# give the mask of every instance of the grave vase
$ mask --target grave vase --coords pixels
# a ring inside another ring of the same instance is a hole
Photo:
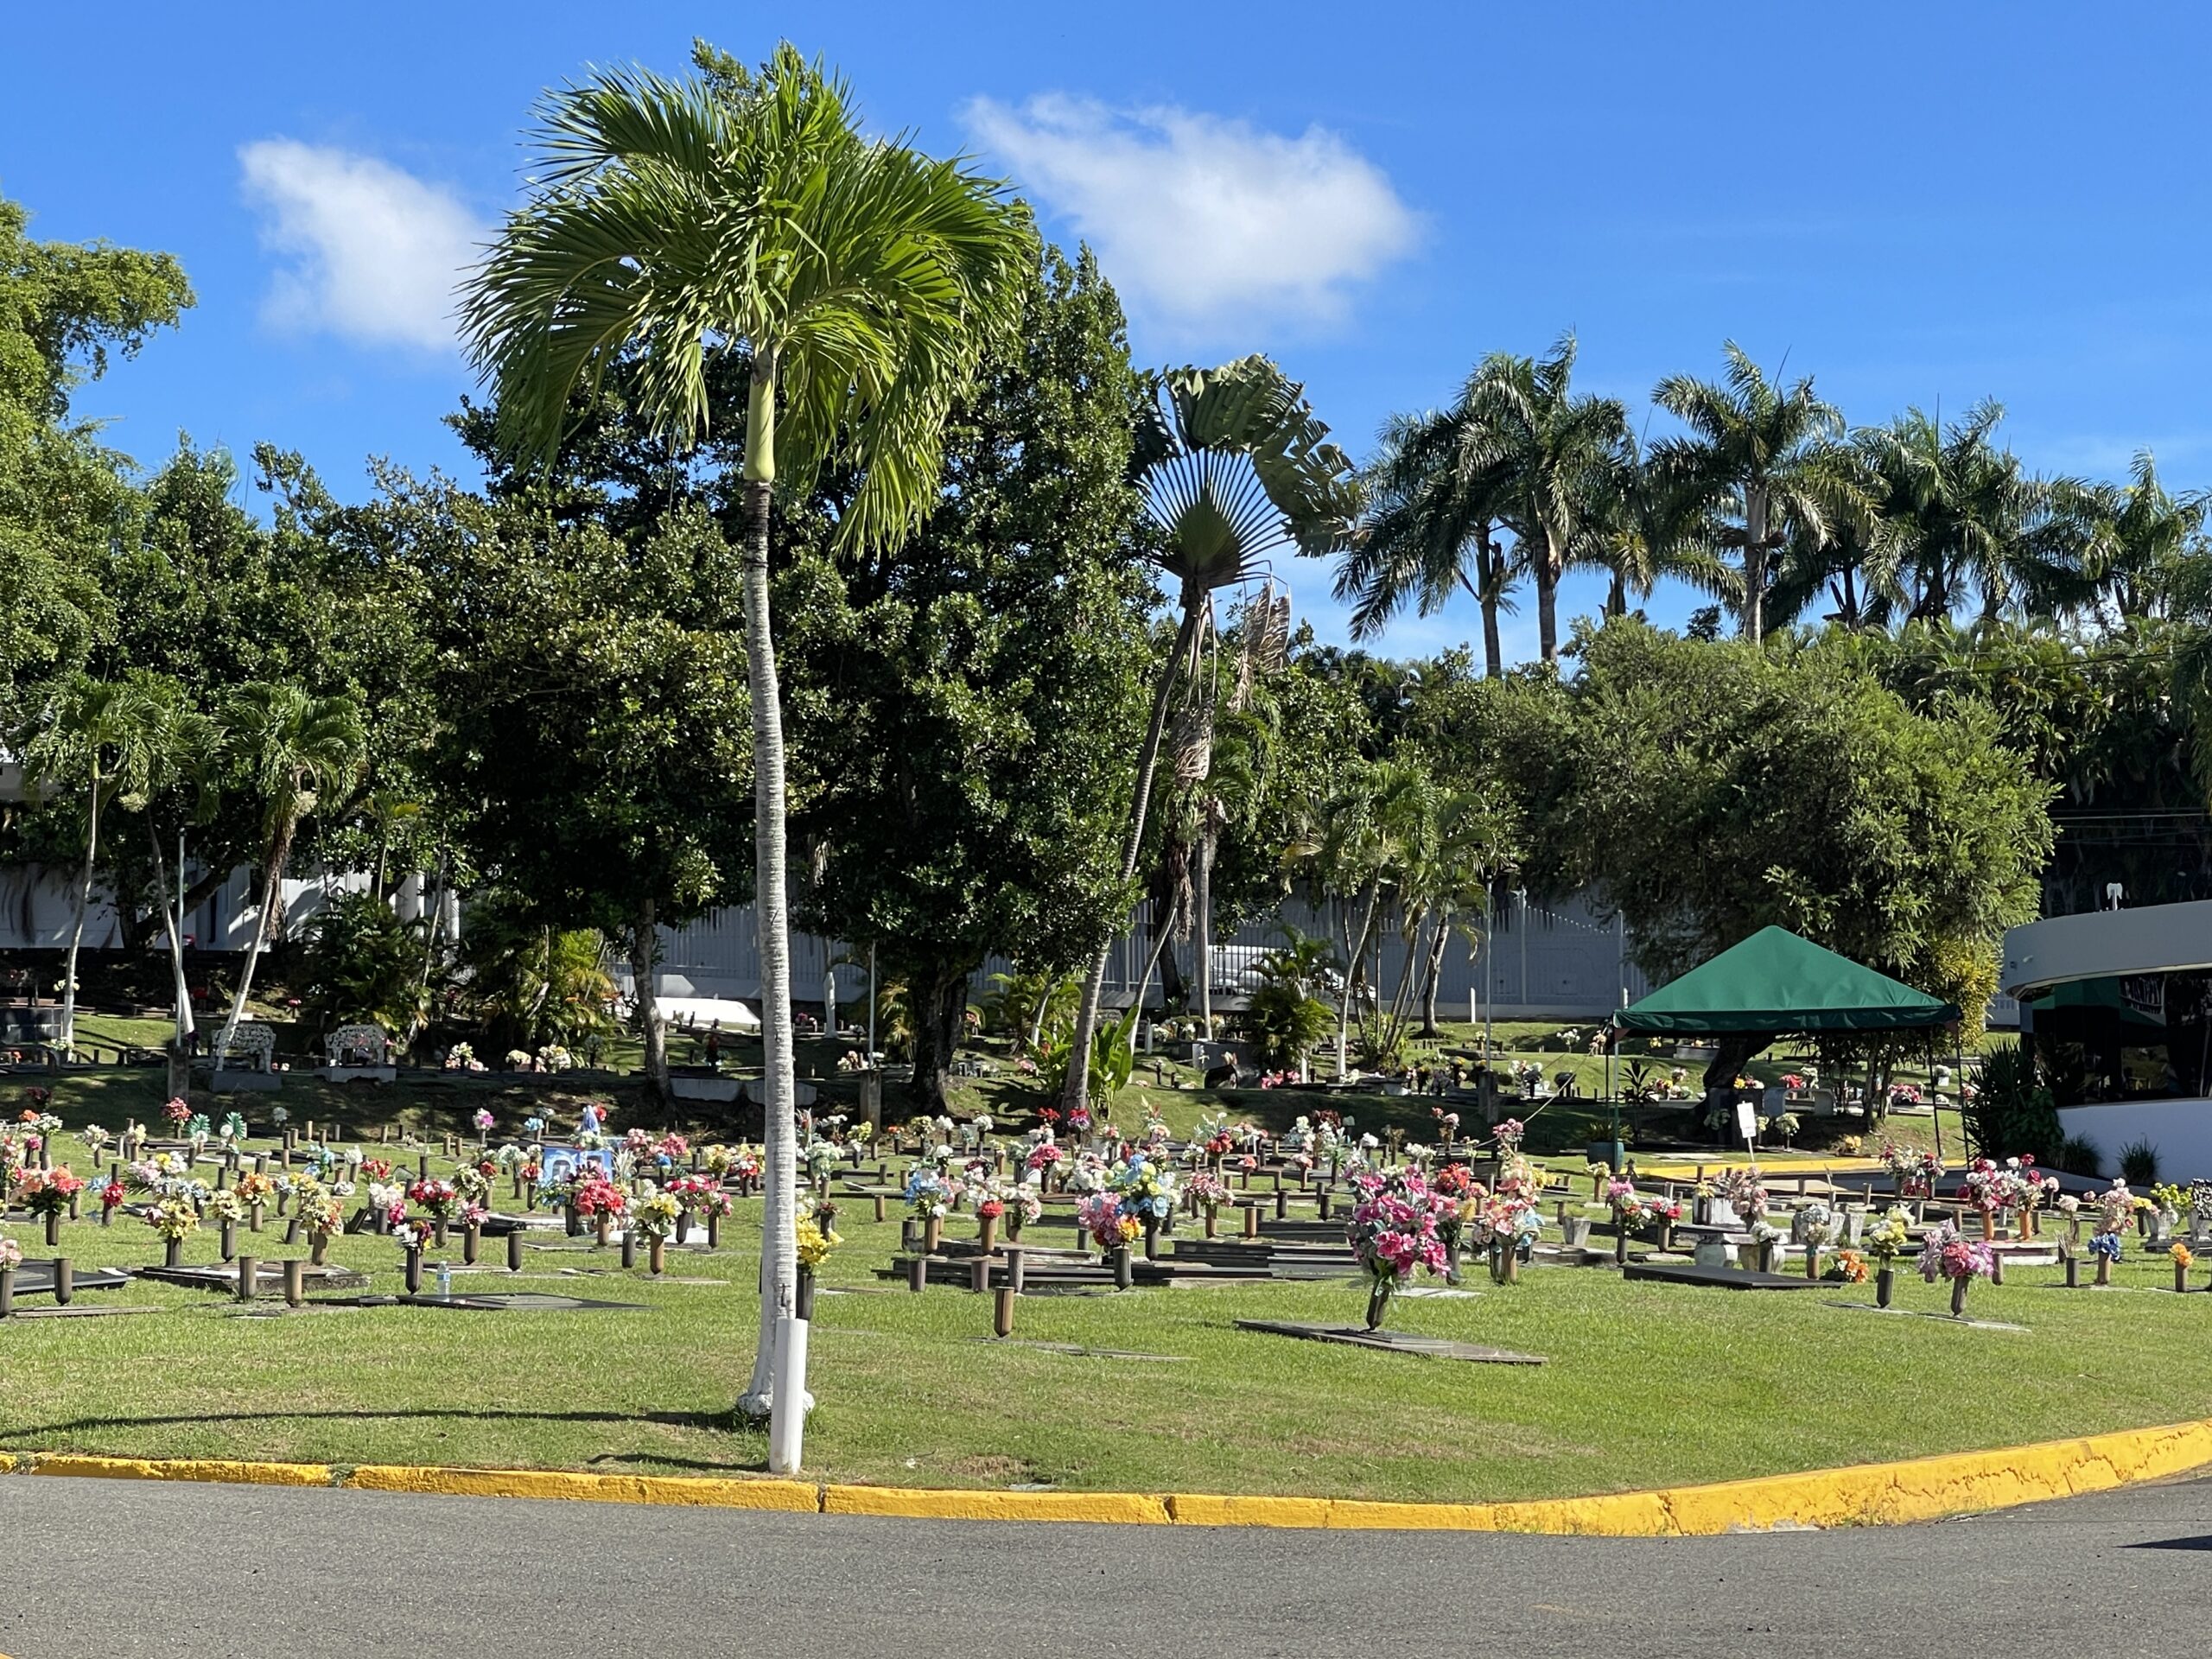
[[[1504,1258],[1505,1246],[1494,1239],[1488,1248],[1488,1268],[1494,1283],[1503,1284],[1505,1281]]]
[[[1820,1275],[1819,1271],[1820,1251],[1818,1245],[1808,1242],[1805,1250],[1805,1276],[1809,1281],[1817,1281]]]
[[[984,1216],[979,1218],[978,1247],[981,1255],[990,1255],[995,1249],[999,1217],[995,1216]]]
[[[2174,1264],[2174,1287],[2177,1293],[2185,1293],[2188,1289],[2188,1266],[2177,1261]]]
[[[1951,1298],[1951,1312],[1955,1317],[1963,1317],[1969,1280],[1969,1276],[1962,1274],[1952,1280]]]
[[[594,1217],[595,1243],[598,1247],[604,1248],[609,1243],[611,1227],[611,1216],[606,1211],[601,1211]]]
[[[1370,1332],[1379,1329],[1386,1314],[1395,1287],[1395,1279],[1377,1279],[1371,1286],[1365,1314],[1365,1326]]]
[[[675,1221],[675,1242],[680,1246],[687,1242],[690,1222],[690,1213],[687,1211],[679,1213]]]
[[[61,1212],[57,1209],[50,1209],[44,1215],[44,1236],[46,1244],[49,1247],[58,1247],[60,1227],[62,1217]]]
[[[1148,1212],[1143,1219],[1143,1254],[1147,1262],[1156,1260],[1160,1230],[1160,1220],[1156,1216]]]
[[[1617,1265],[1625,1266],[1628,1260],[1629,1231],[1625,1220],[1616,1215],[1616,1237],[1614,1255]]]
[[[1764,1274],[1773,1274],[1776,1263],[1777,1242],[1770,1239],[1757,1241],[1756,1246],[1758,1270]]]
[[[2094,1283],[2100,1287],[2108,1287],[2111,1281],[2110,1275],[2111,1256],[2102,1252],[2096,1252]]]
[[[1116,1247],[1111,1253],[1111,1262],[1115,1283],[1117,1290],[1127,1290],[1132,1287],[1134,1281],[1132,1254],[1129,1247],[1126,1243]]]
[[[12,1317],[14,1308],[14,1267],[0,1263],[0,1319]]]
[[[707,1245],[709,1251],[718,1248],[720,1216],[718,1212],[709,1211],[707,1219]]]
[[[480,1240],[480,1227],[472,1221],[464,1227],[462,1245],[464,1264],[474,1266],[478,1259]]]
[[[923,1233],[923,1250],[925,1255],[933,1255],[938,1253],[941,1242],[943,1222],[941,1216],[932,1215],[925,1219]]]
[[[318,1268],[325,1266],[330,1236],[324,1232],[317,1231],[309,1236],[309,1262]]]
[[[422,1283],[423,1252],[419,1246],[407,1248],[404,1256],[404,1282],[407,1294],[420,1294]]]
[[[1446,1256],[1445,1281],[1447,1286],[1458,1286],[1461,1281],[1462,1243],[1455,1236],[1446,1244]]]
[[[1519,1283],[1522,1262],[1521,1249],[1517,1241],[1508,1240],[1502,1249],[1503,1282],[1509,1286]]]
[[[168,1236],[164,1239],[164,1268],[173,1269],[181,1266],[182,1239],[177,1236]]]
[[[1005,1224],[1007,1240],[1010,1244],[1020,1243],[1024,1222],[1024,1211],[1022,1206],[1018,1203],[1005,1212]]]
[[[1885,1265],[1878,1268],[1875,1279],[1877,1307],[1886,1309],[1891,1306],[1894,1290],[1895,1271],[1892,1267]]]
[[[220,1259],[226,1263],[235,1258],[236,1222],[226,1217],[220,1222],[219,1227],[219,1242]]]
[[[648,1258],[649,1273],[657,1275],[664,1273],[666,1240],[656,1234],[649,1240]]]
[[[1592,1224],[1590,1218],[1586,1216],[1568,1216],[1562,1220],[1563,1242],[1567,1249],[1580,1249],[1587,1247]]]
[[[802,1264],[798,1267],[795,1290],[797,1318],[810,1324],[815,1316],[816,1280],[813,1268]]]

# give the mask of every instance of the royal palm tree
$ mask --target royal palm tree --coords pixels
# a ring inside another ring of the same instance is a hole
[[[348,693],[319,696],[295,683],[257,682],[240,686],[227,702],[223,717],[231,753],[251,787],[264,803],[262,823],[263,893],[230,1012],[213,1047],[219,1064],[245,1014],[260,955],[283,925],[283,880],[298,827],[332,792],[353,783],[365,757],[366,740],[360,703]]]
[[[1740,551],[1740,615],[1743,635],[1756,645],[1766,632],[1765,604],[1776,556],[1793,534],[1823,540],[1834,523],[1866,515],[1842,447],[1841,414],[1817,397],[1809,376],[1783,386],[1767,376],[1732,340],[1725,344],[1726,375],[1718,384],[1681,374],[1661,381],[1653,401],[1685,423],[1689,434],[1661,439],[1652,446],[1652,463],[1669,485],[1700,498],[1726,520],[1719,540]]]
[[[2061,507],[2082,528],[2082,575],[2116,623],[2130,618],[2164,616],[2171,601],[2175,578],[2185,558],[2202,556],[2202,538],[2210,497],[2203,491],[2173,496],[2159,479],[2152,453],[2145,448],[2133,457],[2128,484],[2101,483],[2068,492]]]
[[[769,604],[769,520],[776,481],[802,491],[835,447],[858,481],[838,525],[841,550],[858,553],[896,543],[937,498],[944,419],[990,343],[1018,325],[1022,270],[1035,256],[1033,232],[998,183],[896,140],[865,137],[846,85],[785,43],[757,73],[701,45],[694,77],[671,80],[639,70],[603,72],[541,104],[533,197],[512,215],[467,288],[463,314],[474,364],[493,385],[505,435],[522,450],[554,454],[575,386],[598,383],[625,352],[635,353],[642,411],[655,431],[680,451],[695,450],[733,416],[711,407],[707,359],[720,346],[741,348],[751,363],[743,429],[742,567],[756,800],[755,898],[760,960],[768,1176],[760,1342],[743,1409],[775,1417],[772,1461],[796,1463],[798,1437],[774,1394],[775,1347],[796,1306],[794,1086],[783,727]]]
[[[65,1055],[73,1052],[78,988],[78,965],[96,874],[101,823],[105,810],[120,795],[143,790],[148,765],[137,697],[129,683],[79,677],[67,683],[54,704],[52,715],[26,753],[29,772],[42,788],[83,794],[86,812],[84,859],[74,893],[70,940],[66,957],[58,1046]]]
[[[200,817],[209,802],[209,789],[220,761],[225,738],[221,723],[194,707],[183,685],[165,677],[134,673],[131,682],[139,746],[145,760],[142,794],[135,802],[142,810],[151,855],[155,900],[161,912],[172,967],[175,1021],[168,1068],[170,1096],[182,1096],[188,1083],[191,1040],[196,1027],[184,958],[181,896],[172,890],[167,861],[169,831],[176,834],[181,880],[186,826]]]
[[[1500,353],[1483,359],[1462,391],[1461,465],[1469,479],[1495,478],[1499,516],[1513,531],[1536,594],[1541,660],[1554,665],[1558,660],[1557,588],[1571,565],[1600,561],[1600,530],[1618,512],[1618,494],[1633,461],[1625,409],[1617,399],[1573,392],[1572,376],[1579,346],[1570,333],[1542,359]]]
[[[1394,417],[1384,428],[1379,453],[1363,475],[1368,505],[1357,535],[1338,563],[1334,596],[1352,605],[1351,633],[1356,639],[1373,639],[1410,600],[1421,615],[1433,614],[1460,590],[1473,597],[1482,611],[1485,674],[1500,679],[1503,671],[1499,617],[1514,610],[1513,591],[1522,569],[1506,531],[1506,468],[1499,461],[1478,461],[1466,437],[1471,420],[1465,397],[1450,410]]]
[[[1981,617],[1993,617],[2011,607],[2045,617],[2091,602],[2094,581],[2085,516],[2090,509],[2090,487],[2072,480],[2044,480],[2024,473],[2017,457],[1992,441],[2004,409],[1985,398],[1948,425],[1915,408],[1883,427],[1861,431],[1854,440],[1868,479],[1876,524],[1868,572],[1899,596],[1910,620],[1946,619],[1971,598],[1979,599]]]
[[[1196,677],[1200,632],[1211,619],[1213,593],[1255,577],[1278,550],[1319,556],[1337,551],[1350,539],[1359,504],[1353,466],[1313,413],[1300,386],[1265,357],[1249,356],[1215,369],[1185,367],[1151,376],[1137,424],[1130,466],[1154,531],[1154,558],[1175,587],[1180,615],[1176,637],[1160,674],[1137,772],[1120,874],[1125,887],[1135,877],[1159,756],[1179,683]],[[1111,943],[1109,938],[1089,967],[1074,1027],[1063,1104],[1070,1112],[1088,1102],[1088,1065]]]

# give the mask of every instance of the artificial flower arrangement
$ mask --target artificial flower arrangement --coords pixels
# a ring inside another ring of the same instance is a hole
[[[1137,1217],[1141,1224],[1147,1219],[1165,1226],[1172,1220],[1175,1200],[1176,1177],[1172,1168],[1141,1152],[1134,1152],[1108,1174],[1107,1187],[1120,1201],[1126,1213]]]
[[[244,1141],[247,1135],[246,1126],[243,1116],[234,1110],[226,1114],[217,1132],[217,1137],[226,1146],[235,1146]]]
[[[1294,1153],[1310,1152],[1314,1144],[1315,1135],[1310,1118],[1303,1114],[1295,1118],[1292,1127],[1281,1137],[1280,1143],[1284,1150]]]
[[[1847,1248],[1838,1251],[1821,1276],[1827,1281],[1851,1284],[1866,1283],[1871,1275],[1866,1255],[1860,1250]]]
[[[58,1216],[67,1211],[71,1197],[81,1190],[85,1183],[65,1166],[48,1170],[25,1169],[16,1176],[14,1195],[16,1201],[34,1215],[42,1217]]]
[[[95,1160],[99,1159],[114,1137],[103,1127],[96,1123],[86,1125],[79,1133],[79,1138]]]
[[[429,1213],[435,1220],[448,1220],[461,1196],[454,1184],[446,1179],[418,1179],[407,1188],[409,1198]]]
[[[1141,1234],[1141,1225],[1135,1216],[1124,1214],[1115,1194],[1101,1190],[1090,1192],[1079,1199],[1077,1209],[1078,1223],[1103,1252],[1109,1253],[1126,1247]]]
[[[11,1271],[21,1265],[23,1260],[22,1247],[12,1238],[0,1237],[0,1271]]]
[[[849,1049],[837,1061],[837,1069],[843,1073],[856,1073],[872,1070],[869,1061],[856,1050]]]
[[[1363,1174],[1354,1178],[1355,1205],[1345,1226],[1346,1238],[1370,1284],[1366,1320],[1369,1330],[1378,1328],[1395,1293],[1418,1271],[1443,1272],[1448,1254],[1438,1226],[1445,1210],[1458,1210],[1458,1200],[1437,1193],[1420,1170],[1402,1168],[1385,1173]]]
[[[1936,1183],[1946,1173],[1944,1165],[1933,1153],[1904,1147],[1885,1141],[1879,1155],[1884,1169],[1894,1179],[1900,1197],[1932,1197]]]
[[[679,1175],[671,1180],[665,1190],[673,1194],[689,1214],[702,1220],[709,1217],[726,1217],[734,1212],[734,1201],[720,1189],[718,1183],[706,1175]]]
[[[496,1116],[489,1109],[480,1109],[473,1116],[474,1125],[480,1134],[488,1134],[496,1125]]]
[[[486,1165],[464,1163],[456,1167],[451,1183],[454,1192],[466,1204],[482,1204],[489,1196],[491,1181]]]
[[[912,1218],[924,1221],[943,1218],[957,1195],[951,1183],[933,1165],[918,1164],[911,1168],[904,1189],[904,1198]]]
[[[705,1148],[702,1156],[702,1162],[708,1172],[719,1178],[730,1174],[736,1154],[729,1146],[715,1142]]]
[[[1183,1185],[1186,1201],[1205,1216],[1211,1228],[1220,1209],[1232,1201],[1231,1190],[1220,1176],[1209,1169],[1201,1169],[1192,1173]]]
[[[1878,1217],[1870,1217],[1862,1229],[1861,1243],[1863,1249],[1885,1268],[1910,1247],[1910,1230],[1911,1217],[1901,1205],[1893,1205]]]
[[[217,1188],[208,1195],[202,1206],[202,1215],[215,1220],[235,1222],[245,1218],[245,1206],[236,1188]]]
[[[530,1051],[518,1048],[509,1050],[505,1056],[505,1070],[512,1071],[525,1071],[531,1069],[532,1057]]]
[[[808,1182],[817,1182],[828,1179],[835,1172],[842,1158],[841,1149],[829,1141],[816,1139],[805,1145],[799,1157]]]
[[[1526,1135],[1525,1125],[1519,1120],[1509,1117],[1499,1122],[1493,1128],[1493,1138],[1502,1155],[1517,1153]]]
[[[180,1128],[190,1121],[194,1115],[186,1101],[181,1098],[172,1098],[162,1107],[162,1116],[168,1123]]]
[[[817,1271],[833,1249],[843,1242],[842,1237],[815,1215],[810,1214],[795,1221],[794,1233],[798,1266],[810,1272]]]
[[[145,1217],[148,1225],[165,1241],[179,1241],[199,1229],[200,1219],[199,1212],[189,1201],[179,1195],[162,1198],[147,1211]]]
[[[2099,1216],[2095,1231],[2098,1236],[2116,1236],[2131,1222],[2138,1206],[2144,1202],[2134,1196],[2124,1181],[2115,1180],[2106,1192],[2096,1197]]]
[[[1769,1205],[1769,1193],[1764,1184],[1761,1168],[1754,1163],[1740,1168],[1724,1171],[1718,1182],[1718,1192],[1727,1200],[1738,1217],[1746,1222],[1757,1224],[1764,1217]]]
[[[673,1231],[678,1219],[685,1211],[679,1197],[664,1189],[650,1192],[632,1205],[630,1224],[633,1230],[656,1243],[665,1240]]]
[[[1955,1314],[1962,1313],[1967,1288],[1974,1278],[1989,1278],[1994,1271],[1994,1257],[1986,1243],[1965,1237],[1953,1224],[1947,1222],[1927,1234],[1916,1262],[1924,1281],[1932,1284],[1943,1278],[1952,1284],[1952,1308]]]
[[[576,1185],[574,1203],[580,1214],[594,1217],[618,1217],[626,1213],[630,1206],[628,1195],[618,1185],[606,1178],[595,1166],[586,1165]]]
[[[1024,1161],[1026,1169],[1041,1175],[1056,1166],[1063,1159],[1062,1149],[1052,1141],[1043,1141],[1032,1147]]]
[[[486,1068],[478,1060],[471,1045],[464,1041],[455,1043],[448,1050],[443,1064],[443,1069],[452,1071],[482,1071]]]
[[[234,1188],[239,1200],[250,1209],[265,1206],[274,1202],[276,1193],[276,1183],[267,1173],[251,1171],[239,1174]]]
[[[1608,1184],[1605,1195],[1609,1205],[1623,1235],[1639,1230],[1650,1223],[1653,1217],[1653,1205],[1637,1191],[1633,1184],[1624,1179],[1615,1179]]]

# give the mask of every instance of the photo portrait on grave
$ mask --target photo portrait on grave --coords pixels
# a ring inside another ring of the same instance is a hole
[[[611,1149],[548,1145],[544,1147],[542,1166],[543,1181],[550,1185],[557,1185],[577,1175],[587,1166],[595,1166],[604,1179],[612,1181],[615,1178],[614,1154]]]

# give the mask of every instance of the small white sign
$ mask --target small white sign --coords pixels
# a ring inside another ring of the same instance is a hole
[[[1746,1100],[1738,1100],[1736,1104],[1737,1117],[1739,1136],[1751,1145],[1756,1141],[1758,1122],[1755,1109],[1751,1103]]]

